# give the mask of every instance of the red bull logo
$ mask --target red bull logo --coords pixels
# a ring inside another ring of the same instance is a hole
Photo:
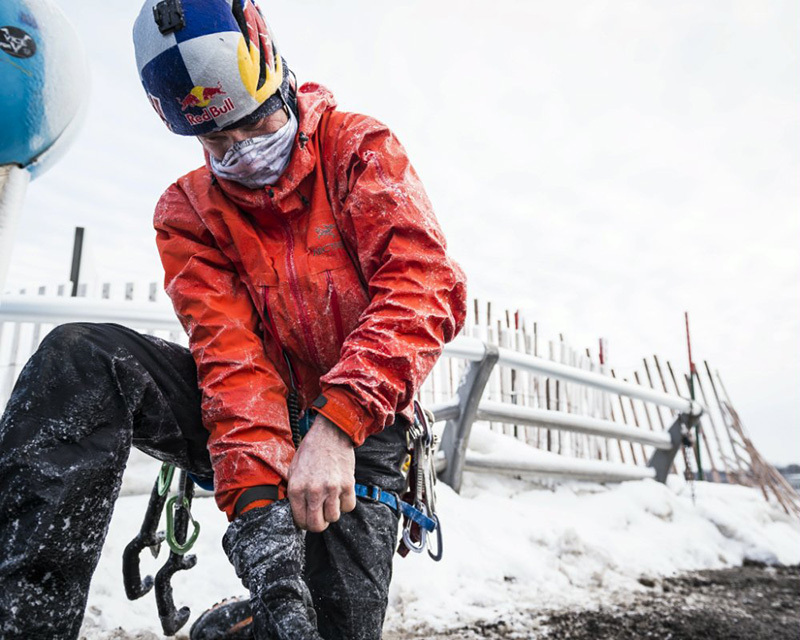
[[[211,87],[195,86],[183,99],[179,101],[183,112],[190,108],[206,108],[215,97],[226,95],[226,93],[219,84],[215,87]]]
[[[202,113],[197,115],[190,113],[185,113],[184,116],[191,125],[194,126],[210,121],[232,111],[236,108],[235,104],[231,98],[226,98],[221,105],[210,106],[203,109]]]
[[[183,115],[191,125],[195,126],[212,120],[232,111],[237,107],[231,98],[225,98],[221,104],[211,105],[212,100],[228,95],[219,84],[215,87],[195,86],[182,100],[178,100],[183,112],[192,109],[202,109],[202,113],[198,114],[190,112]]]

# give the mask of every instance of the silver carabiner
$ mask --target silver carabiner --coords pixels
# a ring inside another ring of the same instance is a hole
[[[420,542],[416,545],[411,537],[411,528],[415,522],[409,518],[403,530],[402,538],[405,545],[409,550],[417,553],[421,553],[425,550],[427,543],[427,530],[419,524]],[[423,503],[417,503],[413,506],[423,513],[428,517],[427,506]]]

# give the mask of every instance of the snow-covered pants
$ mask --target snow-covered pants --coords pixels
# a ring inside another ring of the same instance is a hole
[[[0,636],[5,640],[70,640],[78,638],[91,578],[99,558],[131,445],[204,478],[212,474],[201,417],[195,364],[187,348],[113,324],[69,324],[53,329],[24,368],[0,422]],[[359,500],[356,509],[321,533],[306,535],[306,580],[312,593],[321,635],[327,639],[379,639],[386,606],[399,518],[383,504]],[[371,437],[356,452],[356,481],[400,493],[406,484],[400,469],[406,452],[405,430],[399,423]]]

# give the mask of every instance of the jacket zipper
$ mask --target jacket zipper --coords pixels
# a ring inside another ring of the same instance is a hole
[[[293,367],[287,351],[278,338],[277,332],[270,309],[268,295],[269,290],[267,286],[264,286],[264,309],[267,320],[270,326],[270,330],[276,343],[280,348],[288,369],[290,384],[290,388],[286,399],[290,430],[291,430],[292,441],[296,449],[299,448],[302,437],[299,424],[301,415],[298,386],[299,382],[295,375]]]
[[[288,222],[282,219],[281,221],[283,225],[287,241],[286,266],[289,279],[290,288],[298,311],[300,323],[310,356],[317,369],[321,369],[321,362],[319,354],[314,341],[310,323],[304,303],[299,285],[299,281],[294,260],[294,240]]]
[[[269,331],[282,354],[286,363],[288,369],[290,385],[292,390],[297,391],[297,387],[302,384],[295,371],[286,349],[282,343],[278,335],[276,326],[273,319],[269,303],[269,287],[263,286],[264,292],[263,296],[265,316],[269,326]]]
[[[326,270],[325,273],[329,292],[331,307],[337,336],[340,346],[345,342],[343,324],[338,298],[330,270]]]

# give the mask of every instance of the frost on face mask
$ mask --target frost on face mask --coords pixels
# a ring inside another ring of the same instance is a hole
[[[298,122],[293,112],[289,109],[289,120],[282,128],[275,132],[237,142],[229,149],[221,160],[217,160],[212,154],[210,157],[212,170],[218,177],[236,182],[250,189],[256,189],[275,184],[288,166],[298,128]]]

